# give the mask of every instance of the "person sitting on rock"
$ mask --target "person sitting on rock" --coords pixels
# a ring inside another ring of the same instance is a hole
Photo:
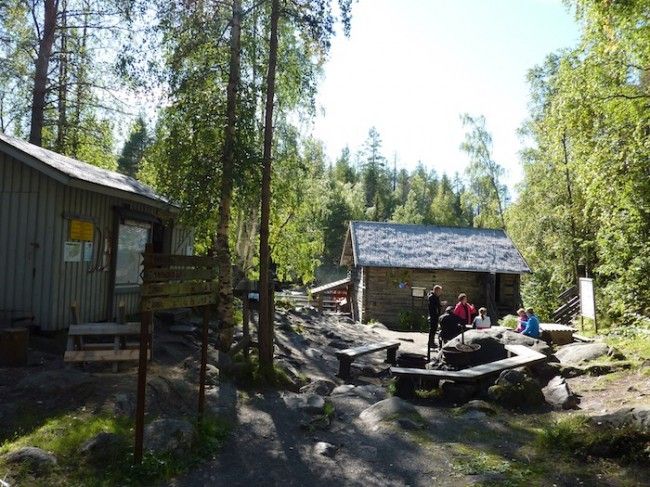
[[[459,335],[463,332],[464,323],[463,319],[456,315],[453,311],[453,307],[449,306],[445,309],[445,313],[440,318],[440,330],[439,334],[440,346],[442,347],[445,343]]]
[[[539,338],[540,334],[540,330],[539,326],[540,322],[538,317],[534,313],[533,308],[527,308],[526,312],[528,319],[526,323],[525,327],[521,333],[524,335],[534,338]]]
[[[473,328],[478,329],[487,329],[491,327],[491,323],[490,318],[487,314],[487,310],[484,306],[479,309],[479,315],[474,318],[473,323]]]
[[[518,333],[521,333],[525,328],[527,320],[526,310],[523,308],[521,308],[517,310],[518,319],[517,322],[518,323],[516,328],[514,331]]]

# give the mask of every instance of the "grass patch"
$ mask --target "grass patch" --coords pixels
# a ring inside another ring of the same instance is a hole
[[[442,396],[442,391],[438,388],[434,388],[430,389],[416,389],[415,392],[416,397],[423,399],[431,399],[438,398]]]
[[[494,476],[493,480],[487,479],[472,485],[487,487],[528,487],[532,485],[547,485],[538,483],[547,476],[548,466],[542,461],[537,461],[533,463],[525,463],[518,461],[504,458],[502,455],[485,450],[479,447],[474,447],[464,444],[452,444],[455,459],[453,469],[457,475],[477,475]]]
[[[235,358],[236,366],[230,374],[239,387],[251,390],[261,390],[271,388],[293,390],[296,386],[282,367],[274,362],[272,370],[265,371],[261,368],[259,362],[258,354],[251,354],[247,361],[242,354],[238,354]],[[309,379],[301,373],[298,377],[298,379],[302,385],[308,384]]]
[[[641,431],[631,427],[612,428],[596,425],[584,416],[577,415],[560,419],[542,430],[536,440],[536,445],[540,451],[551,452],[559,452],[587,460],[602,458],[615,459],[625,464],[649,464],[648,453],[650,446],[650,433]]]
[[[51,418],[28,434],[19,435],[3,443],[0,447],[0,455],[24,446],[35,446],[53,453],[57,458],[58,464],[45,475],[33,478],[26,470],[9,469],[0,459],[0,471],[12,472],[13,480],[19,485],[54,486],[81,485],[85,486],[144,485],[151,485],[178,474],[201,461],[214,455],[224,442],[230,428],[229,424],[220,418],[207,416],[197,430],[197,440],[194,446],[187,454],[180,456],[168,454],[160,455],[144,453],[142,465],[133,466],[133,422],[127,418],[102,415],[98,416],[85,413],[78,414],[70,413]],[[80,447],[89,439],[102,432],[117,434],[119,440],[112,458],[98,467],[82,462],[78,452]]]

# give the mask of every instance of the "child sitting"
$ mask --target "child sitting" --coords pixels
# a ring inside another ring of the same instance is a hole
[[[521,332],[525,329],[528,318],[526,313],[526,309],[521,308],[517,310],[518,318],[518,325],[516,329],[515,328],[515,332],[519,333]]]
[[[479,315],[474,318],[473,323],[473,328],[478,329],[485,329],[490,328],[491,324],[490,317],[486,314],[488,310],[484,307],[479,308]]]

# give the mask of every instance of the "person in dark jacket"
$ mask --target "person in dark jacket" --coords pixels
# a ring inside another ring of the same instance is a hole
[[[434,338],[438,328],[439,318],[441,314],[441,305],[440,296],[442,292],[442,286],[436,284],[428,295],[428,314],[429,332],[427,358],[430,362],[430,352],[431,348],[435,347],[435,338]]]
[[[441,347],[450,340],[461,334],[463,330],[464,324],[464,320],[453,312],[454,307],[448,306],[445,311],[445,313],[440,318],[440,334],[439,336]]]

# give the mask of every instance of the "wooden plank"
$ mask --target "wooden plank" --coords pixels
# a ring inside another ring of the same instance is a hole
[[[523,355],[505,359],[481,365],[458,371],[448,371],[442,370],[393,367],[390,370],[393,375],[417,376],[443,378],[460,381],[475,381],[485,376],[509,369],[527,365],[531,365],[546,360],[545,355],[539,354],[541,357]]]
[[[159,283],[146,283],[141,286],[141,296],[145,297],[154,296],[163,296],[167,295],[171,296],[178,295],[216,293],[218,288],[218,283],[214,282],[190,282],[168,283]]]
[[[77,362],[104,361],[108,362],[119,361],[134,361],[138,360],[139,354],[139,349],[133,350],[92,350],[70,351],[66,351],[64,357],[64,362]]]
[[[194,267],[211,268],[215,269],[218,267],[216,258],[205,256],[191,256],[167,254],[155,254],[143,253],[143,261],[145,266],[162,267]]]
[[[144,268],[143,275],[143,282],[177,281],[200,280],[211,280],[216,279],[218,273],[216,269],[187,269],[165,268]]]
[[[387,341],[385,342],[381,342],[342,350],[335,353],[336,357],[342,356],[355,357],[382,350],[390,348],[397,348],[400,346],[400,342],[394,341]]]
[[[141,305],[141,311],[149,311],[176,308],[204,306],[204,305],[213,304],[216,302],[216,294],[197,294],[195,295],[178,296],[150,297],[142,298]]]
[[[114,323],[94,323],[90,324],[69,325],[68,336],[78,336],[109,335],[136,335],[140,333],[140,323],[134,323],[122,324]]]

